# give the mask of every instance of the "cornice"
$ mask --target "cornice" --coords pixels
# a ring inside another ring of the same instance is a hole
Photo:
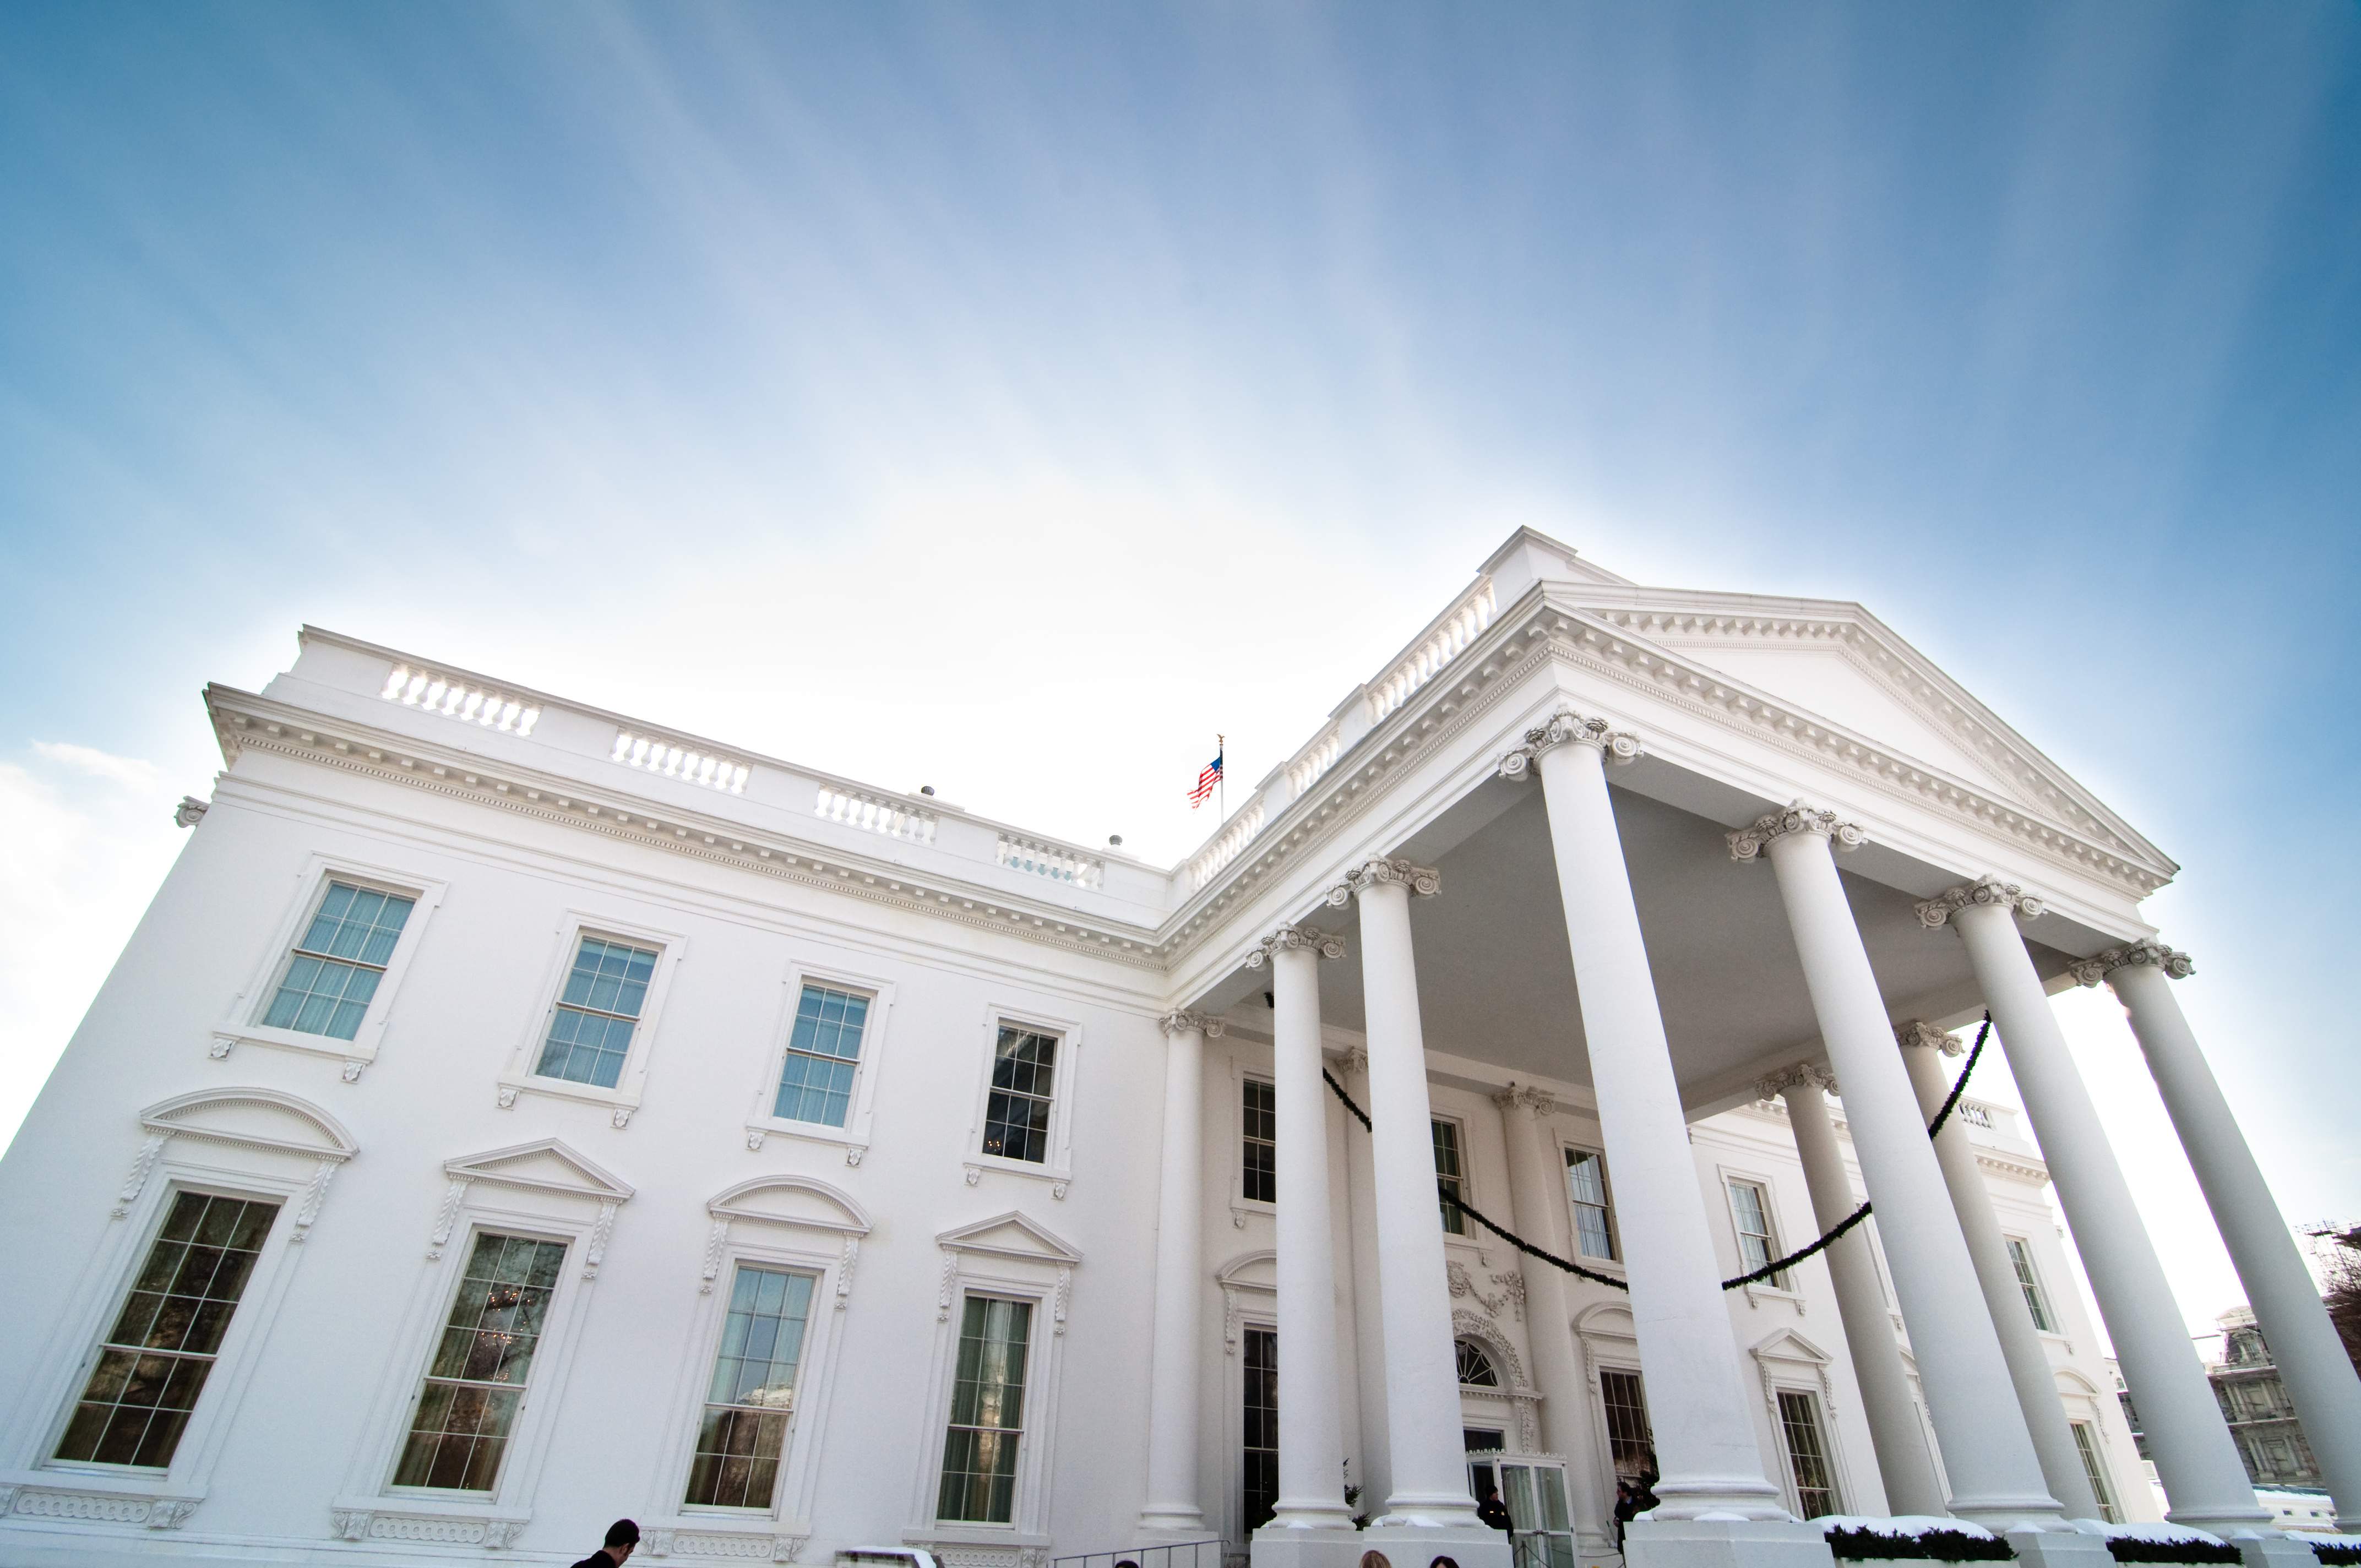
[[[1985,1147],[1971,1146],[1978,1166],[2004,1174],[2036,1182],[2048,1182],[2049,1174],[2045,1165],[2031,1157],[1995,1153]]]
[[[838,894],[1143,970],[1162,970],[1171,949],[1143,927],[1086,917],[900,865],[607,789],[509,766],[218,686],[206,694],[226,756],[250,749],[499,809],[536,820]]]

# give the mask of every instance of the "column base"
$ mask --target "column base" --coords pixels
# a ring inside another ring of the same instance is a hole
[[[1671,1519],[1636,1519],[1626,1527],[1625,1568],[1833,1568],[1834,1559],[1819,1527],[1788,1520],[1710,1519],[1688,1518]]]
[[[2224,1537],[2228,1543],[2239,1551],[2246,1568],[2318,1568],[2318,1559],[2312,1548],[2298,1537],[2273,1530]]]
[[[1358,1533],[1366,1549],[1382,1552],[1392,1568],[1431,1568],[1436,1558],[1449,1558],[1461,1568],[1511,1568],[1513,1555],[1509,1534],[1488,1526],[1424,1525],[1379,1522]]]
[[[1207,1540],[1209,1528],[1201,1509],[1166,1507],[1143,1509],[1136,1524],[1135,1533],[1143,1544],[1170,1544]]]
[[[2114,1560],[2103,1537],[2070,1529],[1997,1530],[2016,1552],[2021,1568],[2114,1568]]]
[[[1340,1529],[1293,1527],[1269,1523],[1254,1531],[1250,1543],[1250,1568],[1357,1568],[1364,1532],[1347,1526]]]

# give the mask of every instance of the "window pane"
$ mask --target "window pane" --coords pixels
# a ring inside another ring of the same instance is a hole
[[[941,1519],[1005,1523],[1013,1519],[1013,1490],[1022,1418],[1031,1304],[972,1296],[966,1300],[939,1502]]]
[[[2031,1259],[2027,1244],[2020,1238],[2005,1238],[2005,1244],[2029,1313],[2037,1332],[2054,1332],[2054,1327]]]
[[[1443,1228],[1447,1234],[1466,1234],[1466,1221],[1458,1204],[1463,1192],[1463,1178],[1457,1124],[1438,1119],[1430,1122]]]
[[[1458,1382],[1464,1386],[1499,1387],[1498,1370],[1484,1347],[1473,1340],[1463,1338],[1455,1341],[1455,1348]]]
[[[1780,1418],[1802,1514],[1806,1519],[1838,1512],[1837,1498],[1820,1431],[1815,1399],[1808,1393],[1782,1390],[1777,1395]]]
[[[354,1038],[378,985],[380,970],[298,953],[291,961],[289,969],[262,1019],[263,1025],[348,1040]]]
[[[1278,1492],[1278,1401],[1276,1332],[1268,1329],[1247,1328],[1244,1337],[1244,1497],[1246,1528],[1249,1532],[1272,1519]]]
[[[1269,1202],[1276,1201],[1275,1155],[1275,1088],[1271,1083],[1247,1079],[1243,1082],[1242,1128],[1242,1196],[1249,1201]]]
[[[1593,1151],[1567,1150],[1565,1154],[1568,1193],[1574,1217],[1577,1251],[1581,1255],[1612,1260],[1617,1256],[1603,1167],[1603,1157]]]
[[[55,1458],[157,1468],[169,1466],[182,1429],[200,1396],[279,1205],[185,1191],[176,1193],[70,1418]]]
[[[2096,1432],[2090,1422],[2070,1422],[2087,1480],[2097,1502],[2103,1521],[2120,1522],[2120,1516],[2114,1503],[2098,1448]]]
[[[467,1491],[491,1491],[567,1249],[563,1243],[486,1234],[477,1236],[419,1396],[409,1437],[396,1468],[394,1485]]]
[[[736,1274],[684,1502],[686,1506],[768,1508],[791,1421],[798,1365],[807,1326],[812,1281],[809,1276],[741,1265]]]
[[[1642,1375],[1637,1371],[1602,1368],[1599,1376],[1603,1409],[1609,1439],[1609,1459],[1618,1478],[1629,1479],[1656,1473],[1651,1425],[1647,1412]]]

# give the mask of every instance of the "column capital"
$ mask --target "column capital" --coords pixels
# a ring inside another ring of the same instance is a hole
[[[1163,1015],[1159,1020],[1160,1028],[1168,1036],[1194,1031],[1201,1033],[1208,1038],[1221,1038],[1225,1034],[1226,1025],[1223,1020],[1205,1014],[1186,1010],[1176,1010]]]
[[[1934,899],[1919,903],[1916,907],[1923,927],[1932,930],[1949,924],[1958,912],[1971,906],[2002,906],[2028,919],[2039,916],[2047,905],[2040,897],[2027,894],[2020,884],[2004,882],[1993,875],[1987,875],[1972,883],[1950,889]]]
[[[1604,758],[1623,764],[1638,759],[1642,750],[1635,736],[1611,729],[1608,719],[1583,716],[1563,708],[1544,724],[1525,731],[1523,744],[1509,752],[1498,765],[1499,776],[1513,780],[1525,776],[1544,751],[1567,742],[1598,748]]]
[[[1732,861],[1742,863],[1755,861],[1773,840],[1790,834],[1804,833],[1828,838],[1836,850],[1849,850],[1867,842],[1867,832],[1856,824],[1840,820],[1834,811],[1813,806],[1797,800],[1782,810],[1763,815],[1748,828],[1725,834]]]
[[[1923,1020],[1914,1020],[1895,1026],[1895,1037],[1898,1045],[1904,1048],[1919,1047],[1936,1049],[1945,1056],[1955,1057],[1962,1055],[1964,1047],[1949,1034]]]
[[[1437,869],[1418,866],[1405,859],[1375,858],[1345,873],[1345,880],[1325,894],[1329,905],[1342,907],[1355,896],[1378,885],[1396,883],[1405,886],[1412,896],[1434,896],[1440,892],[1440,872]]]
[[[1336,1069],[1345,1075],[1366,1075],[1368,1066],[1367,1051],[1362,1047],[1355,1046],[1335,1056],[1334,1061]]]
[[[2146,939],[2122,947],[2112,948],[2069,966],[2069,972],[2081,987],[2094,986],[2115,970],[2130,967],[2157,967],[2171,979],[2186,978],[2195,971],[2192,957],[2155,941]]]
[[[1792,1090],[1811,1086],[1831,1093],[1838,1092],[1838,1081],[1832,1071],[1824,1066],[1814,1064],[1800,1064],[1766,1074],[1757,1080],[1754,1088],[1759,1100],[1765,1101],[1779,1097]]]
[[[1258,969],[1269,962],[1279,950],[1310,948],[1319,958],[1340,959],[1345,955],[1345,946],[1341,937],[1309,925],[1281,925],[1246,953],[1244,961],[1248,969]]]
[[[1513,1084],[1491,1096],[1492,1102],[1505,1113],[1525,1110],[1538,1117],[1550,1114],[1559,1107],[1554,1095],[1535,1087]]]

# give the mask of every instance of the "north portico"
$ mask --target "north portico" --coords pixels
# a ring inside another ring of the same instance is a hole
[[[2257,1502],[2048,1000],[2077,983],[2120,996],[2349,1528],[2361,1517],[2361,1390],[2171,988],[2195,971],[2140,916],[2174,863],[1859,605],[1641,587],[1524,530],[1181,863],[1168,869],[310,628],[294,667],[259,692],[207,688],[226,764],[177,865],[0,1168],[0,1317],[24,1326],[0,1355],[0,1564],[307,1557],[370,1564],[558,1553],[587,1516],[639,1518],[651,1560],[829,1563],[841,1551],[930,1552],[949,1568],[1047,1568],[1052,1556],[1218,1540],[1232,1568],[1397,1568],[1826,1564],[1819,1514],[1944,1515],[2006,1535],[2025,1562],[2106,1568],[2098,1523],[2143,1519],[2147,1490],[2048,1206],[2054,1186],[2178,1521],[2233,1541],[2253,1568],[2309,1563]],[[1956,1081],[1985,1014],[2040,1149]],[[1660,1504],[1617,1546],[1614,1485],[1647,1475]],[[1803,1262],[1779,1264],[1868,1199],[1875,1214]],[[1514,1543],[1477,1518],[1487,1486],[1509,1503]]]

